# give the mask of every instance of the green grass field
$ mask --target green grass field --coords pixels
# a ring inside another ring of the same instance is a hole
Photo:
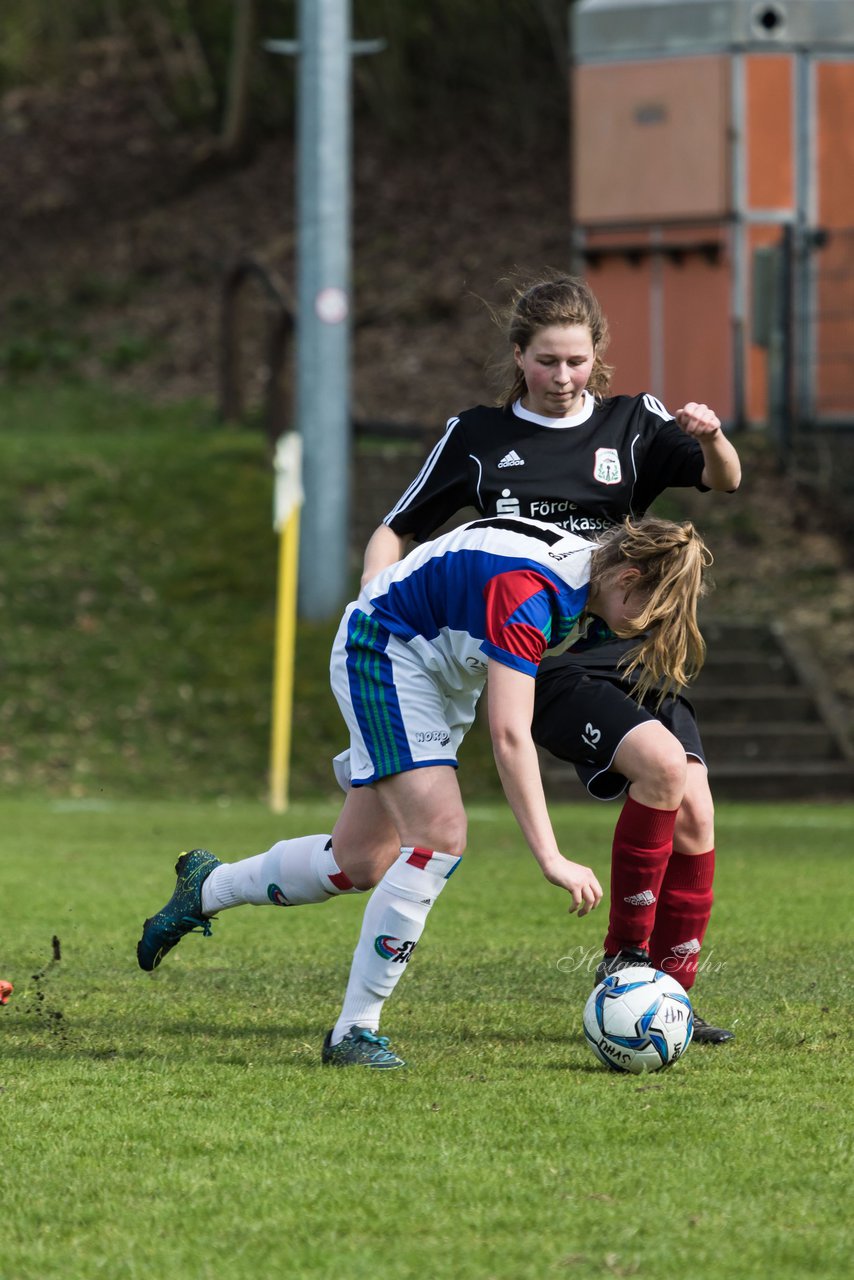
[[[218,799],[263,798],[267,791],[272,687],[277,543],[272,529],[273,471],[262,432],[221,426],[204,403],[156,406],[85,384],[23,385],[0,386],[0,593],[4,640],[0,657],[0,792],[25,791],[93,799],[140,795]],[[338,617],[325,623],[300,623],[297,642],[292,774],[295,795],[336,793],[329,760],[339,748],[343,722],[328,688],[328,659]],[[467,778],[482,792],[499,793],[486,735],[476,730],[469,742]]]
[[[0,871],[3,894],[0,975],[15,982],[15,995],[0,1013],[0,1139],[3,1217],[0,1270],[3,1280],[255,1279],[260,1276],[536,1280],[549,1277],[835,1278],[853,1275],[850,1230],[852,1021],[850,948],[854,806],[720,807],[718,900],[696,993],[698,1010],[737,1029],[737,1041],[723,1048],[694,1046],[671,1071],[647,1077],[615,1077],[597,1064],[580,1036],[580,1015],[604,927],[602,913],[581,922],[566,915],[560,893],[543,882],[502,804],[472,806],[469,853],[433,916],[415,961],[386,1011],[385,1027],[411,1066],[388,1075],[320,1068],[319,1043],[336,1015],[361,914],[359,898],[294,910],[244,908],[222,915],[211,939],[189,936],[153,976],[137,970],[134,950],[142,919],[171,893],[173,856],[184,846],[203,843],[225,858],[257,852],[283,834],[330,829],[334,807],[299,805],[276,820],[259,804],[22,799],[0,801]],[[589,804],[554,810],[564,850],[606,873],[614,808]]]
[[[0,599],[5,614],[0,670],[0,976],[16,984],[11,1003],[0,1011],[0,1280],[256,1280],[260,1277],[528,1280],[625,1276],[719,1280],[853,1276],[850,1233],[852,1020],[850,946],[854,806],[720,806],[718,897],[696,1001],[700,1013],[736,1028],[737,1041],[720,1049],[695,1046],[670,1073],[617,1078],[598,1065],[580,1037],[580,1017],[602,941],[604,914],[577,922],[536,870],[498,792],[485,733],[476,727],[465,744],[460,780],[471,804],[470,848],[387,1012],[385,1027],[411,1067],[388,1075],[320,1069],[320,1042],[337,1013],[362,912],[358,897],[291,911],[245,908],[222,916],[211,939],[190,936],[153,976],[138,971],[134,951],[143,918],[167,898],[179,849],[201,843],[227,859],[260,851],[282,835],[330,829],[336,812],[328,758],[340,743],[341,721],[328,689],[328,650],[335,623],[299,626],[291,812],[274,819],[265,808],[275,571],[270,462],[260,433],[219,427],[205,404],[154,407],[83,383],[18,383],[0,388]],[[606,874],[615,807],[586,804],[553,812],[565,851]]]

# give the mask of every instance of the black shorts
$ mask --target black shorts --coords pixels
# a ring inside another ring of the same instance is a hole
[[[591,796],[603,800],[616,799],[626,790],[629,780],[611,768],[614,755],[627,733],[642,723],[657,719],[679,740],[688,755],[705,764],[705,757],[693,707],[682,695],[665,697],[660,707],[655,707],[655,694],[643,705],[630,695],[632,684],[621,677],[619,672],[565,664],[545,662],[537,677],[532,731],[535,742],[559,758],[575,765],[577,774]]]

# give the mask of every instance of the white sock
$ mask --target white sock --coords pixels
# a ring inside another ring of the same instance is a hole
[[[360,936],[353,959],[342,1011],[332,1032],[331,1043],[337,1044],[354,1024],[377,1032],[384,1002],[390,996],[402,974],[422,933],[429,911],[461,859],[458,856],[417,848],[401,848],[401,855],[376,886],[366,907]]]
[[[357,891],[335,862],[330,835],[322,834],[280,841],[265,853],[215,868],[202,885],[202,911],[205,916],[242,904],[292,906],[328,901],[330,897]]]

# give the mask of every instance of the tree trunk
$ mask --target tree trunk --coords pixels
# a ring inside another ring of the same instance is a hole
[[[220,154],[228,160],[238,160],[246,150],[249,136],[249,116],[251,73],[255,50],[256,0],[234,0],[234,11],[231,54],[227,86],[225,117],[220,143]]]

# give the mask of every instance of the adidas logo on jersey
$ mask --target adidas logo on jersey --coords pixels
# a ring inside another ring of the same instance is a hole
[[[515,450],[511,450],[497,464],[498,468],[521,466],[525,465],[524,461]]]

